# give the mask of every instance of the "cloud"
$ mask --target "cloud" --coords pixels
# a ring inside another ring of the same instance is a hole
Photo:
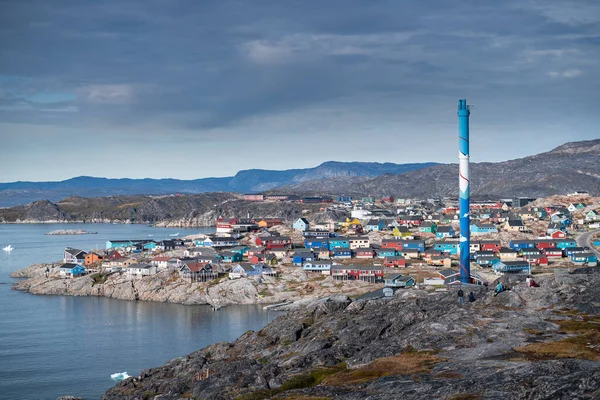
[[[101,85],[90,85],[79,88],[78,91],[83,95],[85,102],[100,104],[127,104],[133,102],[135,99],[135,91],[133,85],[129,84],[103,84]]]
[[[552,71],[548,72],[549,77],[557,78],[561,77],[562,78],[575,78],[581,76],[583,73],[583,71],[576,69],[567,69],[569,70],[561,71]]]

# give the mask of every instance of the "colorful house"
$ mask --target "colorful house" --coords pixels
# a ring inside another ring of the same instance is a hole
[[[355,256],[356,258],[367,259],[373,258],[375,254],[374,249],[367,247],[365,248],[358,248],[354,250]]]
[[[99,263],[101,263],[104,258],[103,256],[93,252],[89,252],[85,257],[84,265],[87,267],[94,264]]]
[[[329,260],[315,260],[311,261],[307,261],[302,264],[303,270],[309,272],[320,272],[329,275],[331,271],[331,267],[333,264],[333,262]]]
[[[370,241],[368,237],[369,236],[350,236],[352,237],[347,237],[348,241],[349,241],[350,249],[365,248],[369,247],[370,245]]]
[[[510,249],[518,250],[526,248],[535,248],[535,242],[531,240],[511,240],[509,244]]]
[[[433,221],[431,221],[427,220],[429,221],[424,221],[419,227],[419,232],[428,233],[436,233],[438,225]]]
[[[377,257],[382,258],[389,257],[393,257],[397,255],[397,250],[393,248],[385,248],[381,247],[377,252]]]
[[[437,230],[435,234],[437,238],[448,238],[455,237],[456,233],[453,227],[451,226],[438,226]]]
[[[64,249],[63,258],[63,262],[65,263],[84,264],[86,258],[87,252],[81,250],[68,247]]]
[[[440,241],[442,242],[437,242],[434,244],[434,248],[443,252],[444,253],[452,254],[454,255],[458,254],[459,250],[459,242],[457,241]]]
[[[425,241],[423,240],[402,240],[401,243],[401,248],[398,250],[404,250],[409,249],[413,250],[417,250],[422,253],[425,249]]]
[[[393,249],[398,251],[402,251],[403,245],[403,240],[397,239],[383,239],[381,245],[381,249]]]
[[[308,249],[325,248],[330,249],[329,240],[329,238],[322,237],[318,238],[316,237],[314,238],[308,238],[304,239],[304,246]]]
[[[578,253],[571,255],[571,259],[574,263],[579,264],[586,264],[590,266],[594,266],[597,265],[598,259],[596,255],[590,252],[585,252],[583,253]]]
[[[241,254],[239,252],[225,251],[220,253],[220,255],[224,263],[225,262],[226,263],[241,262],[243,258]]]
[[[310,225],[307,219],[303,218],[298,218],[293,224],[293,229],[301,231],[305,231],[309,230]]]
[[[387,267],[402,267],[406,266],[406,261],[404,257],[402,256],[386,256],[383,261],[383,265]]]
[[[564,239],[556,239],[556,248],[563,249],[573,248],[577,247],[577,242],[575,241],[576,240],[563,238]]]
[[[350,242],[348,238],[344,238],[340,237],[341,238],[330,238],[329,241],[330,249],[339,248],[343,248],[350,249]]]
[[[400,274],[386,274],[384,277],[384,282],[386,287],[391,288],[403,288],[415,286],[415,282],[414,278]]]
[[[84,275],[86,271],[85,267],[80,264],[76,263],[65,263],[59,267],[59,275],[62,277],[74,277]]]
[[[476,224],[472,224],[470,230],[472,235],[480,235],[485,234],[496,233],[498,232],[497,227],[493,224],[488,224],[474,223]]]
[[[315,257],[313,253],[308,251],[298,251],[293,254],[292,259],[293,264],[297,266],[300,266],[304,264],[304,262],[309,261],[314,261]]]
[[[531,273],[531,267],[529,262],[525,260],[517,260],[515,261],[510,261],[498,262],[492,266],[496,274],[503,274],[524,273]]]
[[[365,230],[368,231],[381,231],[385,229],[386,225],[385,220],[379,219],[370,219],[365,226]]]
[[[336,258],[351,258],[352,256],[352,250],[351,250],[348,248],[333,248],[332,253],[333,251],[333,257]]]

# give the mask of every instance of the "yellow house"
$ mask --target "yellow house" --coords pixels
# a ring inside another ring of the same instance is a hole
[[[361,223],[359,219],[355,218],[346,218],[346,221],[341,224],[343,227],[347,228],[353,225],[357,226],[361,226]]]

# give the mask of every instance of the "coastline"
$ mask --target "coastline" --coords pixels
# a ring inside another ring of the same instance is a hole
[[[13,289],[37,295],[94,296],[113,298],[121,300],[165,302],[188,305],[210,305],[216,308],[237,304],[252,304],[301,303],[322,298],[342,294],[350,296],[357,296],[382,288],[383,284],[372,284],[360,281],[338,282],[329,277],[317,274],[309,274],[296,267],[279,267],[285,269],[279,278],[263,276],[230,280],[224,277],[214,281],[202,283],[190,283],[182,280],[176,272],[164,271],[150,277],[132,278],[120,273],[109,274],[103,283],[94,282],[93,275],[71,278],[58,277],[58,269],[62,262],[43,264],[34,264],[26,268],[11,273],[10,277],[22,279],[13,284]],[[49,271],[46,277],[46,267]]]

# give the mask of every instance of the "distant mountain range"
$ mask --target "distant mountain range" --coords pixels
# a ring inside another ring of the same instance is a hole
[[[518,196],[543,197],[555,194],[565,194],[579,190],[584,190],[594,195],[600,195],[600,139],[567,143],[548,152],[509,161],[493,163],[471,163],[470,170],[471,193],[474,198],[496,198],[501,197],[512,198]],[[391,195],[412,198],[441,197],[447,196],[458,197],[458,164],[441,164],[400,174],[389,174],[360,180],[344,177],[322,180],[306,181],[282,187],[272,191],[279,193],[310,194],[336,194],[386,196]]]
[[[406,164],[364,162],[340,162],[330,161],[313,168],[285,170],[281,171],[256,169],[239,171],[234,177],[207,178],[192,180],[164,179],[111,179],[82,176],[59,182],[24,182],[0,183],[0,207],[8,207],[43,199],[54,201],[73,196],[92,197],[127,195],[155,195],[179,193],[184,194],[194,194],[210,192],[256,193],[283,186],[297,184],[307,181],[327,180],[345,177],[355,177],[370,178],[388,174],[399,174],[439,165],[434,162]]]

